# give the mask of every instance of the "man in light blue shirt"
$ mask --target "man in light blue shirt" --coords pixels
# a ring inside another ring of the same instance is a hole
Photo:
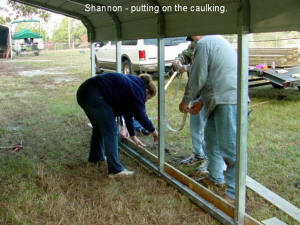
[[[226,193],[227,199],[233,201],[235,197],[235,175],[236,153],[236,123],[237,101],[237,55],[230,43],[220,36],[191,36],[192,40],[197,44],[194,55],[194,62],[191,67],[190,74],[182,101],[179,106],[180,112],[189,112],[192,114],[198,114],[204,105],[205,107],[205,115],[207,119],[205,130],[205,140],[206,144],[205,153],[208,158],[208,168],[209,175],[202,182],[207,183],[208,181],[218,185],[224,184],[223,165],[223,159],[228,167],[225,173],[225,181],[227,185]],[[194,102],[189,110],[188,105],[192,100]],[[194,100],[198,96],[200,96],[196,102]]]

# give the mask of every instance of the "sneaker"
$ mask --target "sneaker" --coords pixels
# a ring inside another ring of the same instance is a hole
[[[136,132],[141,133],[145,135],[149,135],[151,133],[149,131],[143,128],[136,128]]]
[[[202,159],[199,166],[196,168],[197,171],[203,173],[208,173],[207,168],[208,164],[208,160],[206,159]]]
[[[134,171],[130,171],[126,169],[124,169],[124,170],[118,173],[114,174],[109,174],[108,177],[110,178],[121,177],[125,177],[134,175]]]
[[[181,161],[180,160],[180,164],[187,164],[200,163],[204,160],[206,159],[202,157],[198,156],[200,155],[195,155],[193,152],[193,154],[189,156],[189,157]]]
[[[149,135],[151,133],[147,130],[145,129],[142,129],[141,132],[145,135]]]

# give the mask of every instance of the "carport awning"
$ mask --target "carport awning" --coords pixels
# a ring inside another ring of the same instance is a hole
[[[42,36],[27,29],[24,29],[12,35],[12,39],[15,40],[23,39],[28,38],[42,38]]]
[[[15,0],[15,1],[37,7],[68,16],[81,20],[87,27],[90,41],[107,40],[121,40],[143,38],[182,36],[190,34],[196,35],[203,34],[235,34],[239,32],[241,25],[247,31],[252,33],[296,30],[300,30],[300,0],[179,0],[175,1],[171,0],[141,0],[137,1],[129,0],[55,0]],[[119,6],[117,12],[92,12],[88,10],[92,6],[104,9],[114,6]],[[132,6],[143,7],[149,12],[131,12]],[[175,12],[175,4],[187,7],[187,12]],[[151,6],[160,6],[159,14],[149,10]],[[207,12],[191,12],[192,8],[200,7]],[[162,12],[162,7],[169,6],[173,9],[169,12]],[[225,6],[226,12],[220,13],[221,6]]]

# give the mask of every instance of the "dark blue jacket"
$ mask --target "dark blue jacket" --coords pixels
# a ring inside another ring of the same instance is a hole
[[[104,74],[100,74],[90,78],[87,82],[94,85],[94,87],[99,88],[99,90],[102,94],[105,100],[112,108],[116,116],[124,116],[125,122],[130,135],[133,136],[135,135],[133,123],[133,116],[147,131],[153,132],[155,128],[154,128],[152,123],[147,116],[145,107],[146,97],[145,88],[143,80],[137,76],[120,74],[118,73],[108,73]]]

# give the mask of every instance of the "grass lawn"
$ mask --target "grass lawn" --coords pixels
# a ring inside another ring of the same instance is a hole
[[[23,148],[18,152],[7,149],[0,148],[0,224],[7,225],[28,224],[134,224],[138,225],[145,224],[219,224],[210,216],[201,210],[168,184],[125,155],[120,155],[121,161],[125,166],[136,171],[136,176],[130,179],[114,180],[108,179],[106,165],[91,165],[87,163],[90,133],[86,116],[77,104],[75,96],[78,86],[90,76],[89,50],[82,51],[68,51],[42,52],[39,57],[27,56],[20,57],[10,62],[0,60],[0,147],[15,145],[22,142]],[[250,108],[254,109],[249,119],[248,146],[248,174],[252,177],[296,206],[300,207],[300,189],[294,188],[294,183],[300,180],[300,93],[297,89],[279,90],[267,86],[249,90],[251,101]],[[199,176],[195,171],[196,165],[188,166],[179,166],[175,162],[191,154],[191,140],[188,121],[183,131],[176,133],[166,130],[166,146],[170,151],[166,156],[166,160],[192,177]],[[275,216],[289,224],[297,223],[248,190],[247,213],[260,220]],[[171,84],[166,93],[166,116],[174,128],[179,127],[182,116],[177,110],[184,88],[186,79],[184,75],[175,101],[172,95],[176,92],[177,80]],[[149,101],[147,108],[148,115],[155,120],[157,113],[157,97]],[[140,137],[152,152],[156,153],[156,147],[149,136]]]

